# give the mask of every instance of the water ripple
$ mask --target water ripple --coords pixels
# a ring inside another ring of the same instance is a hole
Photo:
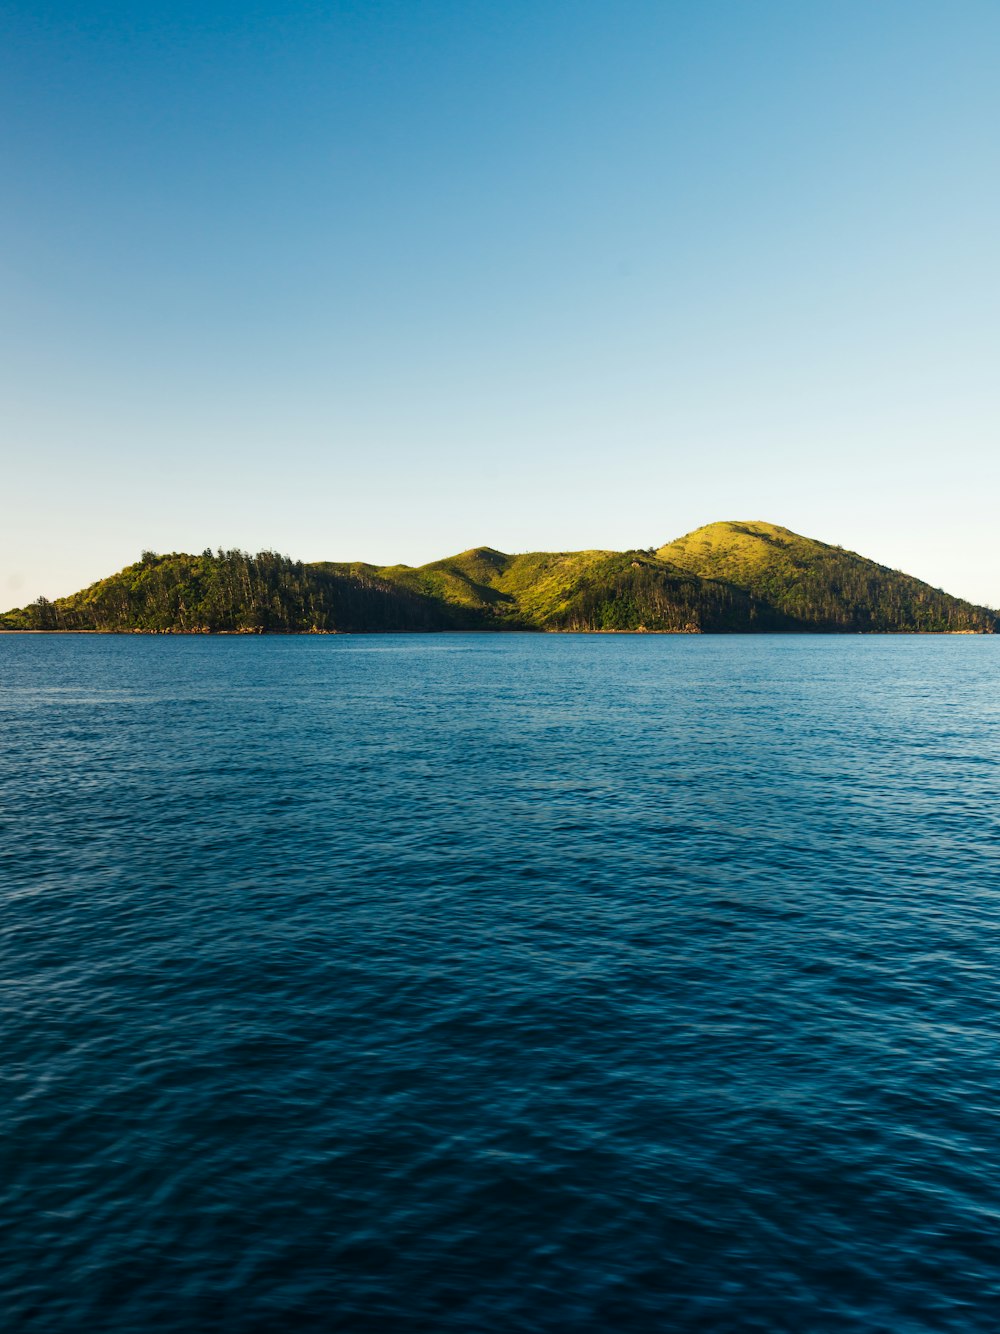
[[[454,635],[224,640],[7,636],[0,639],[0,992],[4,1143],[0,1190],[0,1283],[8,1328],[27,1331],[568,1331],[993,1331],[1000,1306],[1000,992],[999,644],[973,637],[701,638]]]

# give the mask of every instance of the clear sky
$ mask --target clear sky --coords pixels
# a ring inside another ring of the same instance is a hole
[[[482,543],[511,551],[657,545],[709,520],[763,518],[854,549],[975,600],[1000,605],[1000,3],[989,0],[368,0],[356,3],[6,1],[0,19],[0,605],[65,594],[153,550],[272,547],[303,559],[427,560]]]

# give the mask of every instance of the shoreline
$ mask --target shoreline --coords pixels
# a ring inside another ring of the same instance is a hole
[[[333,630],[282,631],[278,630],[223,630],[217,631],[171,630],[18,629],[0,628],[0,636],[74,636],[214,639],[219,638],[297,638],[347,636],[425,635],[475,634],[480,635],[508,635],[512,634],[602,636],[743,638],[773,636],[800,638],[805,636],[823,638],[849,636],[949,637],[995,637],[996,632],[985,630],[825,630],[813,629],[791,630],[605,630],[595,629],[561,630],[520,627],[489,629],[394,630],[355,631]]]

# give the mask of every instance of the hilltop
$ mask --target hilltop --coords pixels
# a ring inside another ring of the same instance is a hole
[[[141,561],[71,596],[52,602],[42,599],[0,617],[0,629],[218,633],[469,630],[621,631],[726,633],[772,631],[853,632],[868,631],[995,633],[1000,627],[998,613],[971,604],[864,557],[766,522],[715,522],[653,550],[509,554],[482,546],[419,567],[343,562],[300,563],[272,552],[206,551],[200,555],[144,553]]]

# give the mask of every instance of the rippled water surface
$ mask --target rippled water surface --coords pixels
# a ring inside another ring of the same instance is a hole
[[[0,1281],[7,1329],[22,1331],[304,1331],[997,1330],[1000,1312],[1000,639],[963,637],[568,637],[514,634],[295,638],[0,637],[0,955],[2,959]]]

